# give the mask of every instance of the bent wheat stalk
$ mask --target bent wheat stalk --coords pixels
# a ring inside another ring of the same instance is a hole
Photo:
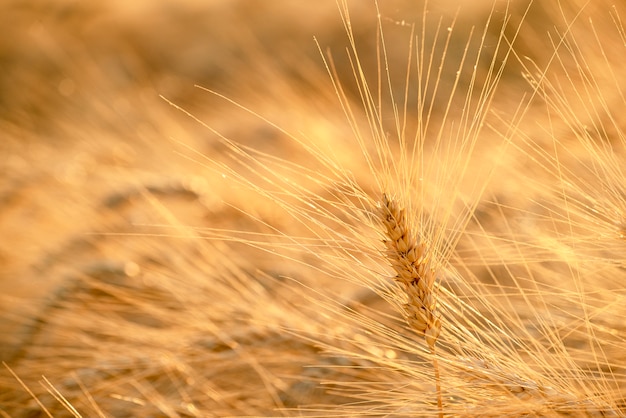
[[[420,335],[424,337],[433,355],[433,365],[435,377],[439,415],[443,417],[443,410],[439,371],[435,350],[435,344],[441,331],[440,315],[437,311],[437,305],[435,287],[436,272],[432,265],[432,259],[425,244],[411,230],[407,221],[405,209],[400,207],[397,202],[383,193],[380,211],[380,216],[387,237],[384,241],[387,248],[386,256],[396,273],[395,280],[403,284],[407,297],[407,302],[404,306],[404,316],[410,327]]]

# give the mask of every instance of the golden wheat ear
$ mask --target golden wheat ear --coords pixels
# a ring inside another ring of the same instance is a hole
[[[433,355],[433,366],[435,377],[439,415],[443,418],[443,405],[442,400],[439,369],[434,347],[441,332],[441,323],[440,316],[437,310],[437,303],[435,281],[437,274],[431,263],[432,259],[429,254],[426,244],[422,242],[410,227],[405,210],[392,198],[383,193],[382,195],[379,215],[385,230],[386,256],[396,273],[395,280],[403,284],[407,297],[407,303],[403,305],[405,319],[411,328],[424,338]]]
[[[434,350],[435,344],[441,331],[441,325],[440,316],[437,309],[435,286],[436,273],[431,264],[431,260],[427,252],[426,246],[410,229],[407,221],[405,209],[400,207],[397,202],[383,193],[381,201],[380,218],[385,229],[386,238],[384,241],[387,248],[386,256],[396,273],[395,280],[403,284],[407,297],[407,302],[404,306],[404,315],[409,326],[425,339],[430,349]]]

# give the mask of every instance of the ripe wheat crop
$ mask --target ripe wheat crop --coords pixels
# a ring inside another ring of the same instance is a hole
[[[310,40],[314,53],[289,59],[268,52],[244,30],[223,29],[257,64],[249,74],[235,57],[226,58],[233,82],[213,87],[222,76],[200,82],[187,101],[163,91],[141,107],[126,96],[145,94],[146,87],[99,93],[112,103],[110,110],[90,101],[89,110],[102,124],[52,125],[65,136],[75,132],[124,137],[116,122],[125,114],[136,137],[133,143],[111,138],[116,153],[106,155],[95,140],[69,140],[65,146],[86,159],[54,174],[56,181],[65,181],[75,193],[65,208],[92,223],[58,218],[55,225],[69,236],[24,272],[63,283],[45,297],[44,309],[2,310],[6,323],[16,324],[7,338],[0,381],[0,413],[4,416],[156,416],[179,417],[222,416],[623,416],[626,412],[626,290],[623,285],[626,224],[624,97],[625,10],[606,2],[557,4],[487,1],[472,5],[425,2],[415,5],[341,1],[327,5],[342,35],[341,47],[326,48],[323,36]],[[3,122],[16,137],[39,132],[19,118]],[[97,80],[107,79],[94,64],[85,73]],[[6,296],[6,307],[15,305],[28,297]],[[29,154],[14,141],[10,152]],[[40,201],[52,207],[54,197],[44,194]],[[23,168],[18,157],[10,164],[15,172]],[[274,17],[287,12],[268,6]],[[69,81],[58,86],[69,95]]]

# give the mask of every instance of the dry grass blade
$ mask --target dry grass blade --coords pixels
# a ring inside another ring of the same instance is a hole
[[[49,418],[53,418],[53,417],[45,406],[41,402],[38,398],[11,368],[4,362],[2,362],[3,366],[7,369],[12,376],[21,386],[32,398],[38,405],[41,409],[42,413],[45,413]]]

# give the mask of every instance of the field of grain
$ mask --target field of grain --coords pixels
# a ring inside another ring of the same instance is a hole
[[[0,417],[453,416],[624,416],[626,412],[626,90],[624,5],[607,1],[531,2],[527,0],[363,1],[216,0],[150,1],[7,0],[0,5],[0,315]]]

